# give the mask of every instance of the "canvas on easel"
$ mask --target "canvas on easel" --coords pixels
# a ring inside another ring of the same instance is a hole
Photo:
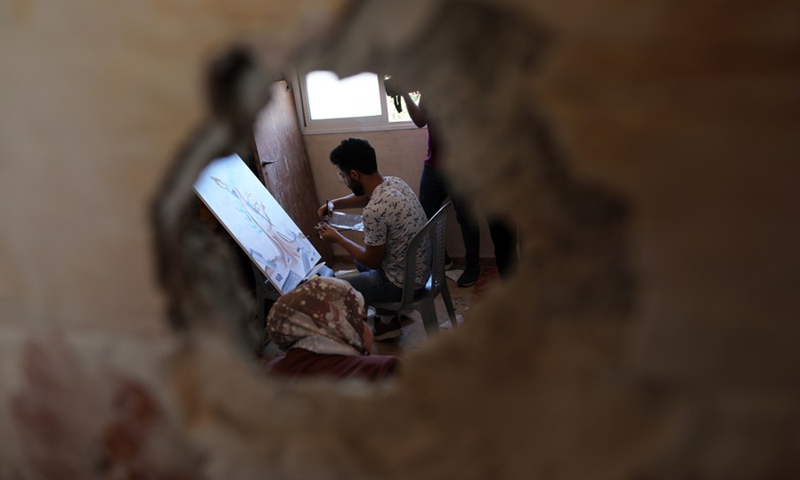
[[[281,295],[293,289],[301,282],[315,273],[323,264],[316,265],[322,257],[279,204],[237,154],[213,160],[202,172],[194,184],[194,191]]]

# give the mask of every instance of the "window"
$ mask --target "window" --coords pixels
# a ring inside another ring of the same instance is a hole
[[[335,73],[327,71],[314,71],[306,74],[296,74],[294,81],[298,115],[304,133],[336,133],[405,128],[416,128],[408,115],[404,101],[402,107],[402,112],[397,112],[392,98],[386,95],[381,76],[374,73],[367,72],[340,79]],[[418,103],[420,96],[412,94],[412,98]]]

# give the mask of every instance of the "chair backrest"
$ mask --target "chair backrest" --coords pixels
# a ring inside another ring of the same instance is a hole
[[[430,257],[429,261],[431,290],[431,294],[435,297],[441,289],[445,281],[445,240],[447,212],[450,202],[447,202],[432,216],[421,230],[413,237],[406,251],[406,263],[402,301],[403,305],[413,302],[415,292],[416,260],[420,251],[426,244],[430,246]]]

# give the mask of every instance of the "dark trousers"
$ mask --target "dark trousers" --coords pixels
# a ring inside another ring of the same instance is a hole
[[[435,214],[449,195],[449,193],[443,177],[442,172],[438,169],[425,165],[420,180],[419,194],[419,199],[427,217],[429,219]]]
[[[450,195],[442,170],[425,165],[422,174],[420,182],[420,201],[428,218],[432,217],[438,210],[446,198],[450,196],[456,215],[457,220],[461,228],[462,238],[465,248],[465,266],[479,266],[480,244],[480,230],[468,201],[457,196]],[[517,258],[516,247],[517,242],[516,229],[499,220],[490,220],[489,225],[490,234],[494,245],[495,257],[499,272],[502,277],[506,277],[516,263]]]
[[[386,276],[382,269],[372,269],[359,261],[354,260],[355,265],[360,273],[353,275],[344,276],[340,279],[347,281],[356,290],[362,294],[365,304],[370,305],[374,303],[397,302],[402,299],[403,289],[393,284]],[[376,309],[376,314],[381,315],[391,315],[393,312],[380,309]]]

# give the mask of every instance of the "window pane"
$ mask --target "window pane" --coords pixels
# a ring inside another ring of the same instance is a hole
[[[393,97],[387,97],[387,105],[389,122],[405,122],[412,121],[408,113],[405,100],[401,97],[400,101],[401,103],[402,112],[397,112]],[[420,98],[421,96],[419,92],[410,92],[410,96],[415,104],[419,104]]]
[[[312,120],[360,117],[381,115],[381,102],[380,87],[377,75],[373,73],[363,73],[339,80],[335,73],[326,71],[315,71],[306,75],[306,84],[308,96],[310,115]]]

